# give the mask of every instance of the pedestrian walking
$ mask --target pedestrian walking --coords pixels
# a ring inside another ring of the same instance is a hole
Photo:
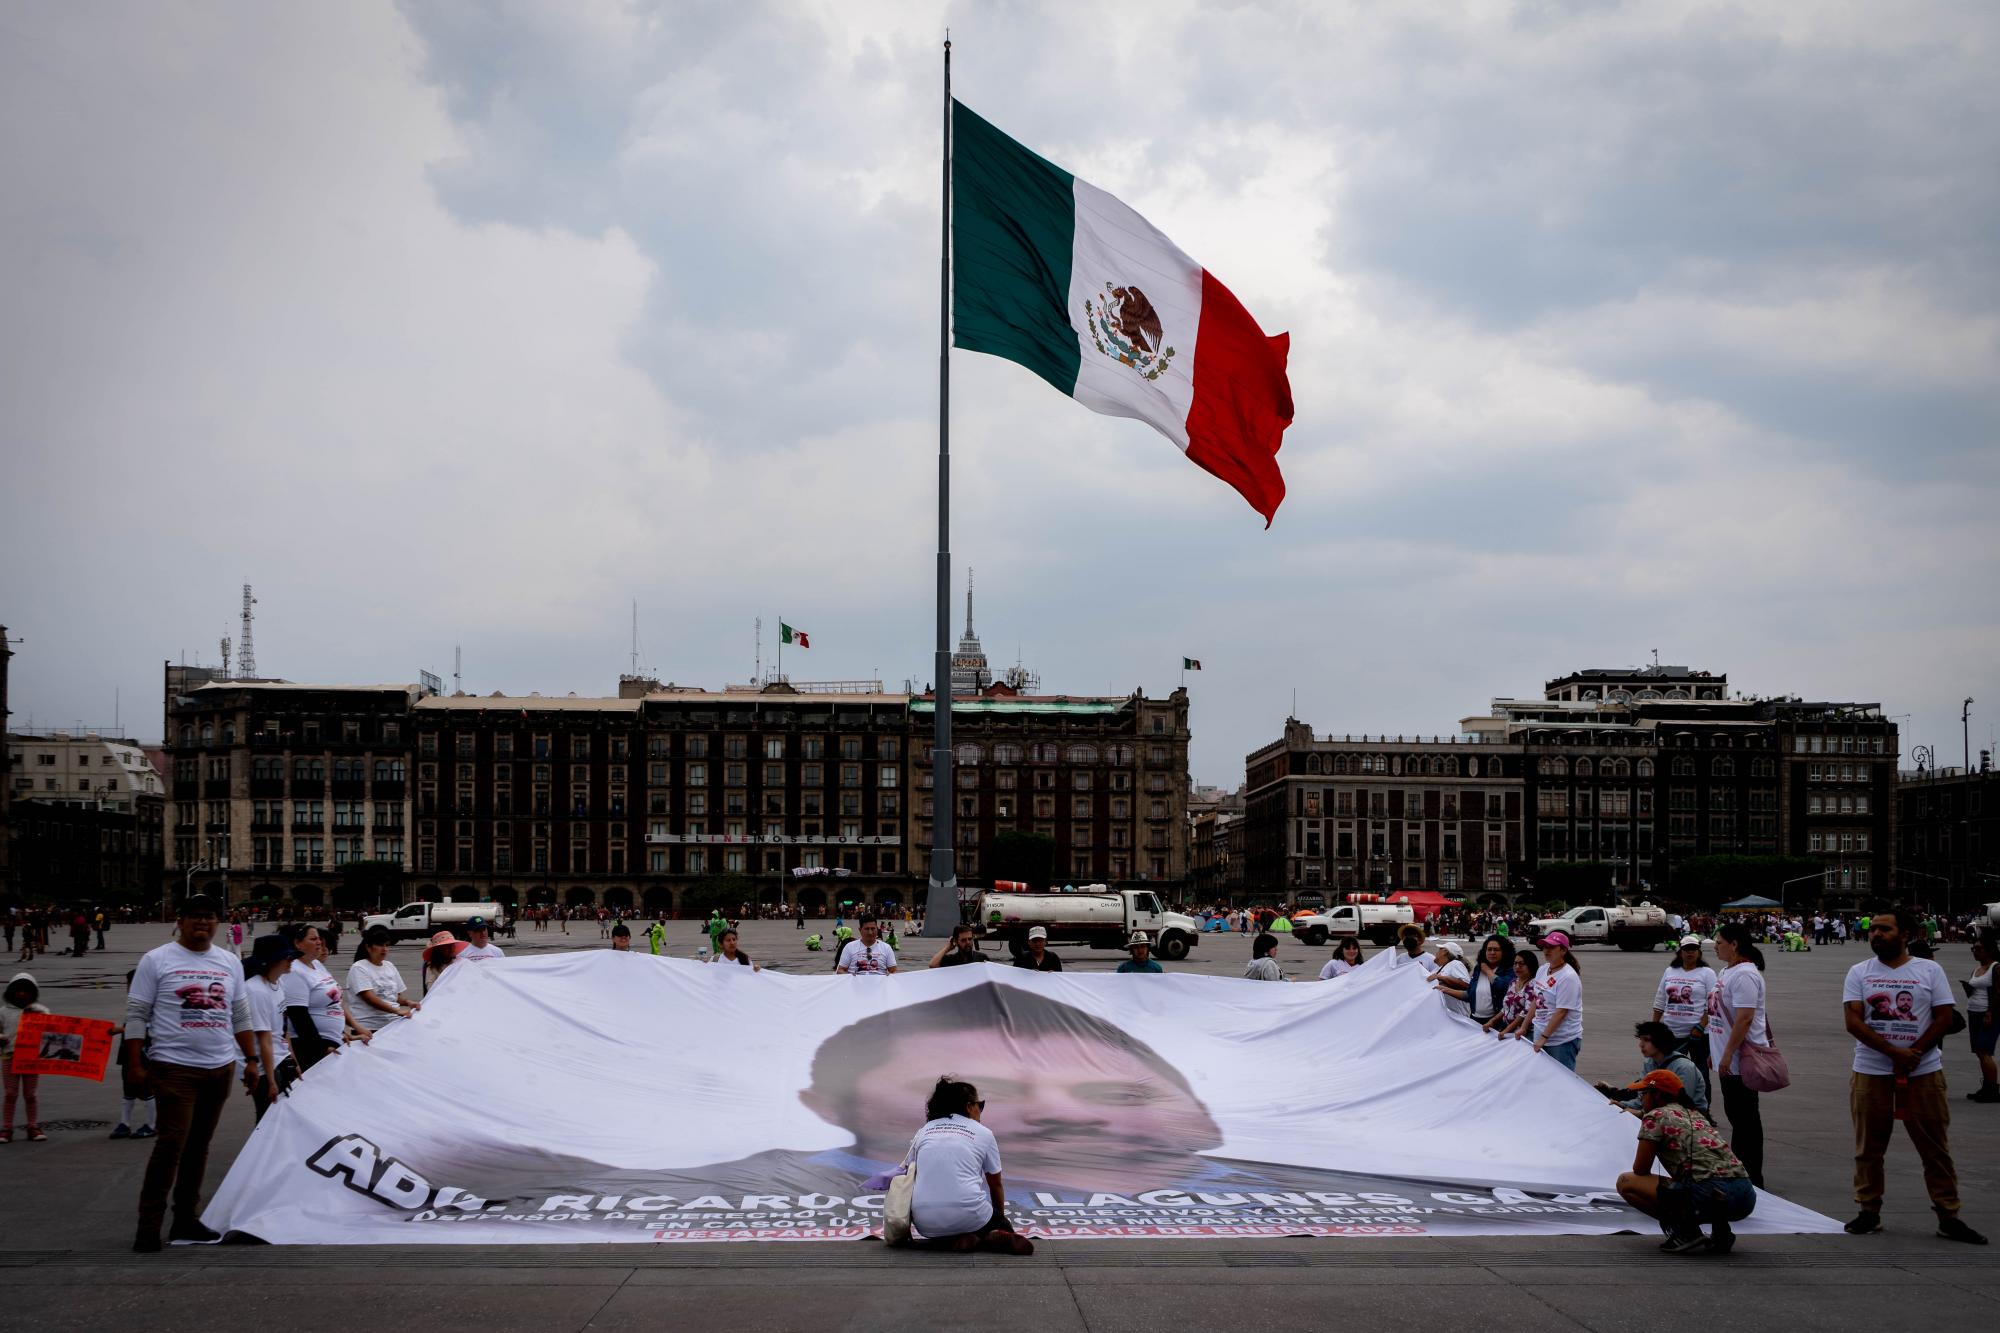
[[[1949,1109],[1940,1045],[1950,1026],[1954,1007],[1949,980],[1937,962],[1912,956],[1908,946],[1917,928],[1917,918],[1900,907],[1875,912],[1868,937],[1872,957],[1853,966],[1847,973],[1842,994],[1846,1029],[1856,1038],[1849,1092],[1856,1142],[1854,1184],[1858,1213],[1844,1228],[1856,1236],[1882,1230],[1880,1212],[1885,1190],[1884,1156],[1896,1121],[1901,1120],[1922,1163],[1925,1184],[1937,1217],[1938,1237],[1985,1246],[1986,1238],[1961,1221],[1956,1172],[1948,1141]]]
[[[134,1251],[158,1252],[170,1194],[175,1216],[168,1236],[173,1240],[214,1241],[220,1236],[200,1222],[200,1199],[209,1145],[227,1100],[239,1052],[249,1080],[261,1078],[240,961],[213,946],[219,920],[215,903],[205,895],[193,895],[180,908],[175,939],[146,953],[136,968],[126,1004],[125,1055],[135,1088],[151,1091],[158,1101],[159,1131],[141,1185]]]

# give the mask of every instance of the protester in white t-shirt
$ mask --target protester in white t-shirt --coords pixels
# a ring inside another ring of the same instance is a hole
[[[1582,1008],[1583,995],[1579,972],[1571,954],[1569,937],[1563,931],[1551,931],[1540,941],[1544,962],[1535,982],[1536,1004],[1532,1023],[1535,1049],[1546,1052],[1574,1072],[1579,1054],[1583,1035]]]
[[[1684,1052],[1706,1076],[1711,1054],[1705,1029],[1709,998],[1719,983],[1718,974],[1704,961],[1700,936],[1690,934],[1681,939],[1675,956],[1664,969],[1653,1003],[1653,1021],[1665,1023],[1679,1041]]]
[[[1712,1060],[1712,1083],[1720,1085],[1723,1108],[1729,1121],[1732,1148],[1746,1168],[1754,1185],[1763,1187],[1763,1134],[1759,1093],[1747,1087],[1740,1075],[1740,1051],[1746,1042],[1761,1046],[1770,1044],[1763,972],[1764,960],[1748,926],[1732,922],[1718,929],[1714,946],[1718,960],[1725,966],[1709,999],[1707,1028]]]
[[[1004,1212],[1005,1194],[997,1139],[981,1122],[986,1103],[971,1084],[940,1078],[926,1105],[927,1122],[912,1141],[909,1159],[916,1173],[912,1197],[912,1223],[927,1244],[964,1252],[979,1248],[1020,1255],[1033,1253],[1032,1243],[1014,1231]]]
[[[897,960],[893,950],[878,940],[879,929],[877,919],[872,916],[862,916],[859,921],[859,938],[845,944],[839,956],[835,971],[852,976],[878,976],[892,974],[897,970]]]
[[[489,924],[483,916],[473,916],[466,924],[466,932],[470,947],[459,953],[458,962],[479,962],[502,959],[505,955],[502,950],[491,942]]]
[[[219,917],[216,903],[205,895],[194,895],[182,905],[175,940],[145,953],[134,970],[126,1004],[124,1055],[128,1080],[139,1097],[151,1092],[157,1098],[162,1128],[142,1184],[135,1252],[159,1251],[170,1187],[176,1216],[169,1237],[178,1240],[213,1241],[220,1237],[199,1221],[199,1199],[207,1148],[225,1104],[239,1053],[252,1086],[263,1072],[252,1034],[241,961],[226,948],[213,947]]]
[[[1433,959],[1437,966],[1429,979],[1437,988],[1446,1009],[1450,1012],[1469,1016],[1471,997],[1471,974],[1463,960],[1463,947],[1455,941],[1435,941]]]
[[[301,954],[281,981],[286,1015],[295,1009],[303,1010],[322,1045],[319,1050],[308,1052],[303,1044],[294,1046],[302,1069],[307,1069],[324,1053],[337,1052],[345,1039],[367,1041],[369,1033],[351,1022],[343,1002],[340,984],[325,965],[326,945],[317,926],[296,927],[292,941]]]
[[[1983,1245],[1986,1239],[1960,1220],[1956,1171],[1948,1146],[1949,1109],[1940,1046],[1949,1028],[1954,1002],[1948,977],[1936,961],[1911,956],[1907,941],[1917,931],[1915,916],[1895,907],[1874,913],[1868,940],[1873,957],[1853,966],[1846,975],[1842,996],[1846,1028],[1855,1038],[1850,1105],[1856,1132],[1855,1198],[1860,1212],[1844,1229],[1859,1235],[1881,1230],[1880,1211],[1885,1189],[1883,1161],[1895,1121],[1901,1119],[1922,1162],[1924,1179],[1938,1222],[1939,1237]]]
[[[282,980],[299,953],[284,935],[274,934],[256,938],[249,958],[245,960],[245,991],[260,1057],[262,1075],[250,1087],[256,1118],[260,1121],[278,1095],[296,1078],[298,1070],[285,1031]]]
[[[1392,967],[1419,966],[1427,973],[1435,970],[1437,965],[1431,953],[1426,950],[1424,933],[1420,927],[1409,925],[1402,928],[1398,935],[1398,952],[1394,959]]]
[[[398,1021],[411,1017],[422,1005],[407,994],[407,988],[398,968],[388,957],[393,936],[386,926],[371,926],[363,935],[360,946],[361,957],[353,963],[347,974],[346,999],[352,1020],[370,1032],[377,1032]]]
[[[1319,980],[1326,981],[1344,975],[1360,967],[1364,959],[1362,947],[1358,937],[1351,936],[1340,939],[1336,944],[1332,959],[1323,966],[1319,973]]]

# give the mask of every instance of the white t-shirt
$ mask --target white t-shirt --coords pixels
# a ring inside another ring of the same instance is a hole
[[[1470,985],[1471,981],[1471,974],[1462,960],[1453,958],[1437,970],[1437,975],[1443,978],[1451,979]],[[1439,987],[1439,993],[1449,1011],[1464,1015],[1470,1015],[1469,995],[1462,999],[1456,997]]]
[[[485,946],[472,945],[460,953],[458,962],[472,962],[492,960],[504,958],[503,950],[489,941]]]
[[[357,1025],[371,1031],[377,1031],[399,1020],[403,1016],[374,1008],[360,994],[364,991],[372,991],[380,999],[392,1005],[398,1004],[401,997],[408,989],[394,963],[386,959],[379,966],[364,959],[352,963],[347,976],[346,990],[351,1002],[351,1017]]]
[[[150,1036],[146,1058],[151,1062],[211,1069],[234,1063],[241,1056],[234,1033],[252,1030],[241,961],[229,949],[215,945],[204,951],[192,951],[173,941],[145,953],[135,969],[128,997],[126,1037]],[[135,1009],[144,1015],[135,1021]]]
[[[1761,1045],[1769,1044],[1765,982],[1761,972],[1754,964],[1746,960],[1729,967],[1720,975],[1719,983],[1709,997],[1708,1030],[1712,1061],[1719,1063],[1726,1047],[1738,1013],[1744,1010],[1754,1010],[1755,1014],[1744,1041]],[[1718,1072],[1734,1075],[1740,1073],[1740,1048],[1732,1067]]]
[[[1983,973],[1976,970],[1967,978],[1968,998],[1967,1009],[1969,1013],[1980,1013],[1987,1012],[1990,1006],[1994,983],[1995,967],[1989,964]]]
[[[245,988],[252,1019],[252,1031],[269,1031],[272,1035],[273,1059],[279,1063],[290,1056],[290,1046],[284,1030],[282,988],[279,984],[270,982],[260,975],[247,978]]]
[[[1655,996],[1654,1007],[1662,1013],[1662,1020],[1676,1036],[1684,1038],[1707,1014],[1709,996],[1720,983],[1714,969],[1704,964],[1690,971],[1670,964],[1664,971]]]
[[[847,942],[841,953],[837,971],[854,975],[884,975],[897,965],[896,955],[887,945],[879,941],[867,947],[859,939]]]
[[[1392,967],[1399,968],[1419,964],[1426,973],[1437,970],[1435,960],[1429,952],[1423,952],[1413,956],[1399,946],[1394,950]]]
[[[1323,981],[1344,975],[1355,970],[1358,965],[1347,962],[1344,958],[1336,957],[1328,962],[1319,973],[1319,979]]]
[[[913,1158],[917,1168],[912,1205],[912,1221],[917,1230],[929,1239],[972,1233],[985,1225],[993,1215],[992,1196],[984,1176],[1002,1171],[996,1137],[981,1123],[959,1114],[928,1122],[916,1137]]]
[[[1582,1038],[1583,1033],[1582,1010],[1583,994],[1580,976],[1575,968],[1566,964],[1552,973],[1545,962],[1538,972],[1535,984],[1536,1002],[1533,1025],[1536,1036],[1545,1045],[1559,1045]],[[1560,1026],[1552,1032],[1548,1030],[1550,1021],[1558,1009],[1567,1011]]]
[[[1895,1045],[1910,1047],[1931,1026],[1934,1008],[1954,1004],[1950,983],[1942,967],[1933,960],[1910,957],[1899,967],[1891,967],[1872,957],[1853,966],[1847,973],[1842,995],[1843,1003],[1858,1002],[1863,1006],[1863,1019],[1876,1035]],[[1897,1072],[1888,1056],[1856,1040],[1852,1071],[1874,1075],[1892,1075]],[[1941,1045],[1933,1045],[1910,1072],[1913,1076],[1938,1072],[1942,1066]]]
[[[297,959],[281,981],[284,1008],[304,1007],[323,1040],[338,1046],[344,1034],[340,986],[323,962],[306,963],[304,959]]]

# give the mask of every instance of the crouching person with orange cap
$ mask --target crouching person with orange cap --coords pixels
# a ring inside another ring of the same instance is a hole
[[[1652,1070],[1627,1087],[1639,1095],[1641,1126],[1632,1170],[1618,1177],[1617,1188],[1625,1202],[1660,1221],[1668,1238],[1660,1248],[1669,1253],[1682,1254],[1705,1248],[1716,1255],[1729,1252],[1735,1240],[1730,1224],[1752,1214],[1757,1196],[1746,1169],[1716,1127],[1693,1105],[1679,1076],[1668,1070]],[[1653,1173],[1656,1160],[1669,1174],[1664,1178]],[[1700,1229],[1704,1221],[1711,1227],[1707,1236]]]

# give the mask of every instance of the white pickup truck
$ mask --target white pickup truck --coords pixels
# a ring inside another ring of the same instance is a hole
[[[464,903],[458,902],[443,903],[417,902],[406,904],[393,913],[369,915],[363,919],[363,930],[379,925],[388,928],[395,939],[428,938],[438,930],[448,929],[463,937],[466,922],[475,917],[483,918],[493,934],[512,935],[512,927],[503,905],[497,902]]]
[[[1309,946],[1323,946],[1331,937],[1364,936],[1378,944],[1393,944],[1402,926],[1415,923],[1414,909],[1408,905],[1380,904],[1348,904],[1335,907],[1324,912],[1293,916],[1292,923],[1294,936]]]
[[[1537,943],[1549,932],[1560,930],[1568,936],[1572,944],[1611,943],[1626,951],[1648,951],[1672,937],[1672,928],[1663,909],[1647,902],[1634,906],[1581,906],[1573,908],[1558,917],[1537,919],[1530,922],[1530,933]]]
[[[979,895],[973,907],[973,923],[983,930],[985,938],[1003,940],[1015,955],[1026,951],[1028,930],[1035,926],[1045,927],[1050,947],[1066,941],[1098,949],[1123,950],[1132,932],[1144,930],[1152,938],[1155,955],[1167,961],[1180,960],[1199,940],[1199,924],[1190,916],[1164,910],[1157,895],[1150,890],[1056,893],[988,892]]]

